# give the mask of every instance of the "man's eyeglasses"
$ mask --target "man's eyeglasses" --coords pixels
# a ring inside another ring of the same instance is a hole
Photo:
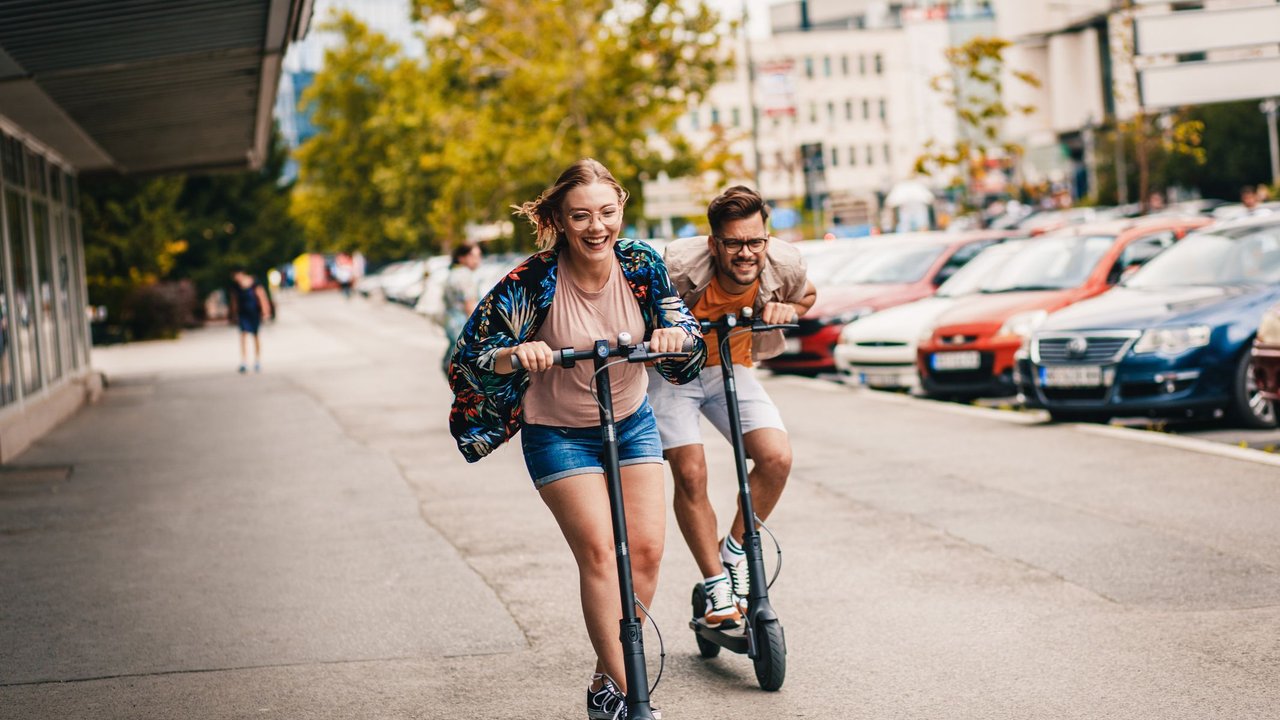
[[[766,238],[738,239],[717,237],[716,239],[722,246],[726,250],[731,253],[739,253],[745,245],[752,253],[758,253],[766,246],[768,239]]]
[[[611,226],[621,218],[622,210],[619,206],[608,206],[594,213],[582,210],[571,212],[567,218],[569,226],[578,231],[586,230],[590,225],[593,216],[598,216],[603,225]]]

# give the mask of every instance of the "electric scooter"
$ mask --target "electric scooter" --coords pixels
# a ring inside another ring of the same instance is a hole
[[[743,546],[749,570],[750,582],[747,611],[744,618],[745,627],[725,629],[707,627],[697,621],[705,611],[705,591],[702,582],[695,583],[692,598],[693,619],[690,623],[702,658],[716,657],[722,647],[738,654],[747,654],[753,661],[757,681],[763,690],[776,691],[784,684],[786,669],[786,648],[782,625],[769,600],[766,578],[760,535],[753,520],[759,521],[753,510],[732,360],[730,356],[729,339],[734,334],[798,327],[796,324],[766,324],[762,321],[752,319],[752,308],[744,306],[740,317],[730,313],[718,320],[700,322],[705,336],[714,329],[719,350],[731,437],[736,463],[740,505],[744,522]]]
[[[623,332],[618,335],[616,347],[607,340],[596,340],[592,348],[578,350],[566,348],[553,352],[553,363],[563,368],[572,368],[580,360],[592,359],[595,369],[594,377],[603,443],[603,461],[611,513],[622,609],[620,627],[627,692],[626,696],[627,716],[629,720],[653,720],[644,654],[642,624],[636,612],[637,598],[634,591],[619,466],[618,448],[609,375],[605,370],[608,366],[621,362],[637,363],[689,355],[693,348],[693,340],[689,340],[680,353],[653,353],[642,343],[633,344],[629,333]],[[521,366],[514,354],[510,359],[514,369]]]

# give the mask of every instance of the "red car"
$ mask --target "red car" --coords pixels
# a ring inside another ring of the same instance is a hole
[[[985,281],[978,294],[968,297],[939,317],[933,328],[920,338],[917,348],[917,366],[923,391],[929,396],[963,398],[1015,394],[1014,358],[1032,332],[1051,312],[1102,293],[1118,282],[1128,269],[1136,268],[1193,230],[1212,221],[1202,217],[1138,219],[1074,226],[1035,238],[996,274]]]
[[[887,235],[847,242],[848,250],[842,255],[820,256],[823,261],[841,259],[843,265],[833,272],[823,272],[831,267],[816,268],[817,302],[799,321],[800,328],[786,331],[787,349],[783,354],[763,362],[772,371],[811,374],[835,370],[833,349],[845,324],[871,313],[932,295],[940,284],[987,246],[1009,236],[1007,231],[974,231],[956,234],[937,232]]]
[[[1269,308],[1264,315],[1258,330],[1252,350],[1252,363],[1255,380],[1262,397],[1274,403],[1280,403],[1280,303]]]

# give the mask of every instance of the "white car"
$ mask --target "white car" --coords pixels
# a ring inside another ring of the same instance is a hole
[[[833,351],[836,367],[847,379],[874,388],[915,390],[920,386],[916,368],[916,342],[924,330],[933,324],[937,317],[963,297],[977,291],[983,277],[998,269],[1018,250],[1025,245],[1026,240],[1011,240],[991,246],[960,269],[940,287],[935,295],[910,303],[880,311],[845,326]]]

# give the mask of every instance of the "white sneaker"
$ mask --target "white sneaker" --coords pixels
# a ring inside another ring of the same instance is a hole
[[[727,579],[721,579],[708,586],[704,583],[706,602],[704,616],[698,619],[699,623],[707,627],[720,629],[736,627],[741,616],[734,601],[731,581]]]
[[[731,584],[734,603],[741,615],[746,615],[748,606],[748,596],[750,592],[750,582],[748,562],[744,554],[736,557],[733,562],[722,559],[722,564]]]

